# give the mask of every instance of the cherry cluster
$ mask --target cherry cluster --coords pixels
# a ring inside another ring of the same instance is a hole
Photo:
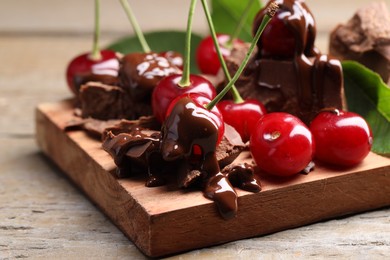
[[[305,170],[310,166],[311,161],[315,158],[323,163],[345,167],[350,167],[359,163],[367,156],[371,149],[373,139],[371,130],[368,124],[362,117],[355,113],[336,109],[323,109],[314,119],[309,126],[305,125],[301,120],[291,114],[278,112],[270,113],[260,118],[250,139],[250,149],[253,157],[259,168],[268,173],[281,176],[289,176]]]
[[[233,79],[227,70],[223,60],[229,55],[233,46],[244,42],[230,35],[215,33],[209,15],[206,3],[202,0],[205,12],[209,22],[211,34],[202,41],[197,50],[197,62],[200,69],[204,74],[216,74],[222,70],[229,82],[224,90],[217,94],[216,88],[203,76],[189,74],[189,62],[190,38],[187,36],[186,49],[182,70],[171,62],[165,52],[160,54],[152,53],[147,47],[142,57],[129,54],[119,62],[116,54],[109,50],[97,51],[82,55],[74,59],[68,66],[67,78],[70,89],[77,95],[80,87],[74,84],[76,76],[85,74],[102,75],[116,77],[124,71],[131,70],[139,73],[139,65],[152,56],[155,66],[159,66],[158,71],[151,69],[162,77],[148,83],[148,89],[141,93],[143,97],[149,95],[153,114],[162,125],[163,139],[163,155],[166,160],[182,156],[206,158],[215,152],[216,147],[222,139],[224,131],[224,123],[233,126],[241,136],[244,142],[248,142],[253,159],[261,170],[267,173],[280,176],[287,176],[299,173],[309,166],[314,158],[327,163],[345,166],[352,166],[362,161],[370,151],[372,143],[372,136],[370,128],[363,118],[356,114],[335,109],[323,110],[308,127],[298,118],[290,114],[278,112],[267,114],[263,104],[256,100],[243,100],[235,90],[234,84],[248,61],[242,63]],[[296,43],[294,36],[283,23],[282,16],[279,12],[272,20],[271,15],[262,17],[262,21],[256,24],[256,33],[247,57],[249,58],[256,44],[263,55],[273,57],[293,56]],[[193,12],[196,1],[192,0],[187,27],[188,36],[190,35]],[[126,79],[131,87],[136,75],[127,72]],[[228,90],[233,92],[233,100],[221,100]],[[180,140],[190,146],[184,148],[177,144]],[[159,72],[167,71],[167,67],[175,69],[166,74]],[[199,127],[200,122],[207,122],[207,127]],[[133,64],[130,69],[125,69],[129,63]],[[211,133],[212,129],[216,129],[217,134]],[[190,128],[187,124],[197,124]],[[194,132],[185,133],[183,129]],[[144,80],[149,79],[145,73]],[[146,67],[151,68],[151,62]]]

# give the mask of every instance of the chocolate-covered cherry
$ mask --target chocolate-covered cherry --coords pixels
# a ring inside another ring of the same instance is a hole
[[[164,78],[158,83],[153,92],[152,97],[152,105],[153,113],[159,122],[163,122],[166,117],[169,104],[177,97],[183,94],[188,93],[197,93],[203,95],[209,99],[213,99],[216,95],[215,87],[206,79],[200,76],[191,74],[189,79],[190,83],[189,86],[180,86],[183,75],[179,74],[175,74]]]
[[[221,67],[217,52],[213,41],[212,36],[206,36],[200,43],[197,48],[196,53],[196,61],[199,69],[202,73],[207,74],[216,75]],[[230,55],[232,46],[235,44],[244,44],[240,39],[234,39],[232,44],[228,47],[228,43],[230,39],[230,36],[226,34],[217,34],[217,40],[219,44],[220,50],[224,58]]]
[[[336,165],[347,166],[352,166],[358,164],[367,156],[371,149],[373,138],[371,130],[367,122],[359,115],[355,113],[334,109],[329,109],[321,112],[314,118],[310,125],[310,129],[313,135],[316,145],[316,158],[324,162]]]
[[[304,54],[308,56],[315,55],[316,49],[314,46],[316,31],[314,18],[304,1],[292,0],[274,0],[269,2],[264,8],[259,11],[254,20],[253,28],[253,32],[255,32],[259,26],[263,17],[266,13],[269,6],[276,3],[279,7],[278,11],[264,31],[258,43],[259,53],[262,57],[281,59],[291,59],[296,55],[300,55]]]
[[[250,139],[250,151],[258,167],[265,172],[272,175],[283,176],[290,176],[299,173],[307,167],[311,161],[314,155],[314,144],[312,134],[304,123],[296,117],[290,114],[278,112],[279,113],[270,113],[265,115],[259,120],[253,133]]]
[[[171,63],[168,59],[157,53],[151,52],[146,53],[131,53],[124,56],[121,61],[121,65],[119,75],[123,87],[128,90],[132,98],[133,99],[139,102],[145,101],[150,102],[151,93],[161,79],[169,75],[182,72],[181,70]]]
[[[210,99],[198,94],[192,93],[179,96],[172,101],[167,111],[167,117],[162,128],[162,142],[161,147],[163,159],[169,161],[185,158],[189,159],[192,156],[202,154],[203,159],[209,156],[210,152],[214,157],[216,147],[222,138],[224,133],[224,125],[222,116],[216,106],[211,110],[206,109],[205,105],[209,103]],[[209,174],[216,174],[219,170],[217,172],[213,172],[208,171]],[[210,167],[205,163],[201,163],[205,167]],[[212,168],[217,166],[213,165]]]
[[[80,85],[84,81],[79,78],[87,77],[91,77],[91,75],[99,75],[106,76],[110,78],[117,77],[119,68],[119,62],[115,52],[110,50],[103,50],[98,52],[100,53],[99,58],[94,58],[90,52],[82,54],[76,57],[69,63],[67,67],[66,74],[67,83],[72,92],[77,95],[79,91]]]
[[[259,41],[261,47],[260,50],[262,57],[277,57],[290,58],[294,56],[296,42],[294,34],[291,30],[285,23],[281,17],[284,12],[280,12],[272,18],[269,24],[265,29]]]
[[[253,99],[248,99],[241,102],[237,103],[232,100],[224,100],[220,101],[217,105],[223,116],[224,122],[232,126],[240,135],[244,143],[245,142],[249,141],[251,135],[254,131],[257,123],[260,118],[265,114],[266,114],[266,110],[263,104],[257,100]]]

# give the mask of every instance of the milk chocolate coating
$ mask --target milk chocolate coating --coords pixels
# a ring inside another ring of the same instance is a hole
[[[333,106],[340,109],[344,108],[342,64],[337,60],[329,56],[320,54],[314,45],[316,33],[316,29],[314,19],[309,9],[303,1],[291,0],[275,0],[280,7],[276,17],[280,17],[288,28],[294,33],[296,45],[293,58],[283,58],[261,57],[261,44],[258,45],[259,51],[252,58],[246,69],[237,82],[236,86],[243,98],[252,98],[257,99],[265,105],[268,112],[288,112],[298,117],[308,125],[321,108]],[[247,45],[243,45],[232,51],[232,56],[227,58],[227,63],[230,71],[234,72],[247,51]],[[270,3],[257,14],[254,24],[254,31],[256,30]]]
[[[390,14],[384,2],[373,2],[367,6],[359,9],[347,23],[338,25],[331,33],[329,49],[329,53],[342,60],[354,60],[361,63],[379,74],[385,82],[390,85]]]

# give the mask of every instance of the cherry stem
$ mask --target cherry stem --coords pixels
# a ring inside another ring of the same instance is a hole
[[[260,25],[252,41],[248,51],[243,61],[236,72],[232,79],[216,97],[209,103],[205,106],[208,110],[211,110],[226,94],[232,87],[236,81],[237,81],[247,64],[253,52],[262,33],[267,25],[271,19],[275,14],[278,8],[278,6],[276,3],[272,3],[268,8],[266,15],[264,16]]]
[[[102,58],[99,46],[100,34],[100,0],[95,0],[95,14],[94,35],[93,42],[92,51],[89,57],[90,59],[95,61],[99,60],[103,59]]]
[[[120,1],[125,12],[133,28],[140,43],[144,53],[148,53],[152,51],[151,50],[145,38],[134,14],[127,0],[120,0]]]
[[[225,76],[229,83],[232,79],[231,76],[229,72],[225,61],[221,52],[217,37],[215,30],[210,12],[206,0],[201,0],[203,7],[207,20],[209,27],[210,32],[213,40],[214,46],[216,50],[219,61],[223,70]],[[233,83],[233,85],[231,89],[233,97],[234,102],[237,103],[241,103],[244,101],[240,95]]]
[[[187,87],[191,84],[190,81],[190,58],[191,52],[190,54],[191,48],[191,44],[192,24],[193,18],[197,1],[198,0],[191,0],[188,17],[187,24],[186,34],[185,51],[184,60],[183,71],[181,79],[179,83],[177,84],[181,87]]]
[[[242,15],[241,16],[236,28],[235,29],[229,40],[226,44],[228,46],[232,46],[233,42],[234,39],[238,38],[238,37],[240,33],[241,32],[246,20],[247,20],[251,7],[256,0],[250,0],[247,5]]]

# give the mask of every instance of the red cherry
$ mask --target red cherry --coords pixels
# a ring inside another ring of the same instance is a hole
[[[296,48],[296,42],[294,33],[289,29],[282,18],[282,17],[286,15],[286,12],[281,11],[270,20],[269,24],[265,28],[261,37],[258,43],[259,48],[263,57],[271,57],[290,58],[294,57],[294,53]]]
[[[266,110],[263,104],[257,100],[253,99],[249,99],[240,103],[236,103],[232,100],[226,100],[220,101],[217,105],[223,116],[224,122],[232,126],[240,135],[244,143],[245,142],[249,141],[251,135],[254,131],[258,121],[262,116],[266,114]]]
[[[200,76],[194,75],[190,75],[190,86],[184,87],[178,86],[182,76],[181,74],[175,74],[166,77],[161,80],[153,90],[152,99],[152,105],[153,113],[158,121],[162,123],[165,119],[167,114],[167,110],[170,103],[177,97],[183,94],[188,93],[197,93],[203,95],[209,99],[213,99],[216,95],[216,91],[214,86],[209,81],[204,78]]]
[[[300,172],[308,166],[312,159],[314,154],[314,144],[311,132],[301,120],[290,114],[278,112],[279,113],[270,113],[265,115],[259,120],[253,133],[250,139],[250,151],[258,167],[262,170],[271,175],[284,176],[290,176]]]
[[[357,164],[363,160],[368,154],[370,152],[373,140],[371,129],[365,120],[359,115],[352,112],[342,111],[336,109],[332,111],[324,111],[319,113],[313,120],[310,126],[316,145],[316,158],[324,162],[337,165],[346,166],[352,166]]]
[[[202,40],[199,45],[196,51],[196,58],[197,64],[199,68],[202,73],[207,74],[216,75],[220,69],[221,65],[218,58],[217,52],[215,48],[213,40],[211,36],[208,36]],[[217,34],[217,39],[220,47],[221,53],[224,58],[230,55],[231,51],[231,47],[226,46],[226,45],[230,38],[230,36],[225,34]],[[233,42],[233,46],[236,43],[244,43],[240,40],[236,38]]]
[[[102,75],[108,75],[116,77],[118,74],[119,66],[119,62],[115,52],[110,50],[100,50],[101,55],[101,59],[97,60],[92,60],[89,53],[85,53],[78,56],[73,59],[69,64],[66,71],[66,75],[67,83],[72,92],[77,95],[79,86],[74,85],[74,78],[78,75],[85,75],[89,74]]]

